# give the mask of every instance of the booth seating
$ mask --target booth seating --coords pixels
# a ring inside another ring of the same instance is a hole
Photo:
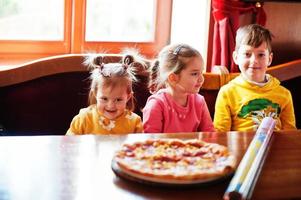
[[[0,67],[0,135],[61,135],[65,134],[73,117],[78,113],[81,108],[87,107],[88,103],[88,96],[90,84],[89,73],[83,64],[86,54],[69,54],[59,56],[49,57],[21,65],[12,67]],[[281,80],[284,86],[288,88],[292,93],[294,102],[297,127],[301,129],[301,107],[300,109],[301,95],[297,92],[301,83],[301,59],[269,68],[268,72]],[[210,112],[213,118],[216,97],[220,87],[225,84],[238,75],[237,73],[205,73],[205,82],[200,92],[205,98]],[[138,85],[134,85],[134,94],[136,101],[136,107],[135,112],[141,116],[141,109],[143,108],[150,93],[147,87],[147,79],[140,78],[145,81]],[[105,62],[120,62],[122,56],[117,54],[104,54]]]

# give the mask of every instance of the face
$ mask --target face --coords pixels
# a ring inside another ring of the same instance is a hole
[[[109,87],[109,88],[100,87],[97,92],[96,96],[97,104],[98,111],[104,115],[107,118],[112,120],[115,119],[123,114],[126,108],[126,105],[131,96],[131,95],[127,93],[127,86],[117,86],[113,88],[113,89]]]
[[[180,89],[178,90],[184,93],[198,93],[204,81],[203,70],[203,61],[201,57],[193,57],[187,64],[185,68],[179,73],[181,74],[176,75],[177,78],[176,87]]]
[[[273,54],[269,52],[269,51],[265,42],[263,42],[260,46],[256,48],[248,45],[241,45],[238,50],[238,51],[233,52],[233,58],[234,62],[238,65],[241,72],[244,77],[251,81],[257,82],[260,83],[265,82],[265,76],[267,68],[271,63]]]

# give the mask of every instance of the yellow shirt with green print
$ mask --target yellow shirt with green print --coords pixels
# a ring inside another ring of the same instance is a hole
[[[223,132],[226,131],[255,131],[258,127],[264,117],[269,116],[273,117],[276,121],[275,130],[283,130],[296,129],[294,111],[291,93],[284,87],[280,85],[280,81],[274,77],[266,75],[268,81],[266,84],[260,85],[248,82],[240,75],[221,88],[216,99],[214,121],[215,130]]]

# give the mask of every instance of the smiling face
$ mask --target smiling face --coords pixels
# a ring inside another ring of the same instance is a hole
[[[128,100],[129,100],[131,96],[132,95],[128,93],[128,87],[125,83],[125,85],[120,84],[113,87],[99,87],[99,88],[96,93],[96,98],[98,111],[104,115],[107,118],[112,120],[115,119],[123,114],[126,108]]]
[[[262,42],[258,47],[253,47],[249,45],[241,45],[238,50],[233,52],[233,58],[234,62],[238,65],[241,72],[244,77],[251,81],[261,83],[265,82],[265,77],[266,71],[269,65],[271,64],[272,60],[273,54],[268,50],[266,42]]]
[[[191,59],[186,65],[184,69],[177,75],[176,76],[176,86],[180,89],[178,90],[184,93],[198,93],[204,81],[203,70],[203,61],[201,57],[197,56],[192,58]]]

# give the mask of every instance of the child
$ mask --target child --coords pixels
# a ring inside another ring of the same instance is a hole
[[[147,102],[143,110],[143,121],[144,131],[147,133],[154,133],[185,132],[208,131],[214,131],[213,124],[204,98],[198,93],[204,81],[203,73],[203,60],[201,54],[193,48],[184,44],[179,44],[175,45],[170,45],[163,48],[159,55],[158,60],[154,63],[152,67],[150,88],[154,94],[148,98]]]
[[[264,117],[269,116],[273,117],[276,121],[276,130],[287,129],[296,129],[295,122],[294,110],[290,91],[280,85],[279,80],[266,73],[267,67],[271,64],[273,56],[271,46],[272,35],[270,31],[261,26],[256,24],[251,24],[238,29],[236,37],[236,46],[233,55],[233,60],[239,67],[241,74],[233,80],[221,88],[217,97],[215,108],[214,124],[217,131],[255,131],[258,127]]]
[[[135,79],[134,73],[132,68],[136,67],[138,65],[134,61],[133,57],[128,55],[123,59],[123,63],[111,63],[107,64],[103,63],[103,58],[100,56],[88,59],[87,64],[92,67],[91,78],[91,87],[89,97],[90,106],[80,110],[79,114],[74,117],[71,123],[69,130],[67,131],[67,135],[93,134],[121,134],[143,132],[143,128],[141,118],[136,114],[131,111],[134,109],[132,83]]]

